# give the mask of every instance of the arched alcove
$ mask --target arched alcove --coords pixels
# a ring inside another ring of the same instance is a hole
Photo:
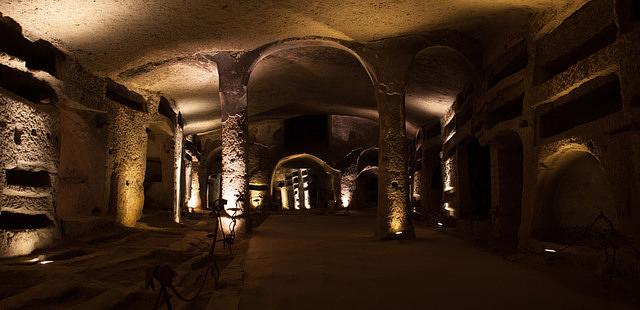
[[[545,159],[542,163],[542,169],[539,174],[539,190],[537,202],[537,212],[534,236],[545,241],[549,241],[570,244],[589,242],[592,236],[587,229],[601,213],[617,228],[619,223],[615,199],[607,176],[598,158],[585,146],[576,144],[565,146]]]
[[[275,118],[286,119],[302,115],[327,115],[332,114],[358,116],[377,120],[377,109],[372,81],[369,73],[359,58],[350,50],[333,45],[321,44],[322,42],[307,42],[303,40],[299,42],[294,41],[267,48],[252,66],[248,80],[248,91],[249,113],[252,119]]]
[[[467,57],[457,50],[448,46],[432,46],[420,51],[415,55],[408,72],[405,97],[406,120],[423,129],[429,128],[429,133],[443,125],[444,129],[439,131],[443,133],[442,142],[446,143],[455,136],[458,127],[462,127],[468,118],[470,106],[466,104],[469,93],[475,88],[478,83],[476,70]],[[442,168],[430,165],[428,161],[436,161],[448,166],[448,176],[458,175],[463,182],[467,168],[466,161],[454,160],[452,156],[440,157],[442,149],[416,154],[424,157],[420,159],[425,181],[418,185],[423,187],[416,191],[425,193],[427,197],[421,197],[421,204],[426,210],[432,222],[440,217],[444,207],[450,216],[465,215],[455,208],[469,207],[469,203],[456,203],[447,200],[453,199],[453,194],[465,193],[465,184],[456,189],[454,184],[448,184],[446,189],[451,193],[443,200],[442,183]],[[437,133],[430,135],[427,139],[438,137]],[[458,122],[458,112],[462,115],[462,121]],[[447,181],[454,181],[453,177],[447,177]]]
[[[377,205],[378,189],[377,182],[378,184],[378,167],[370,166],[362,170],[357,176],[355,180],[355,188],[352,199],[351,208],[356,209],[375,209]]]
[[[303,190],[308,185],[303,182],[308,182],[303,174],[302,169],[312,169],[314,168],[322,173],[316,172],[317,180],[316,190],[325,193],[320,201],[325,201],[328,203],[317,203],[315,207],[321,207],[330,203],[329,207],[336,207],[339,201],[340,172],[329,165],[321,159],[313,155],[307,154],[297,154],[283,157],[276,165],[271,176],[270,187],[270,196],[275,198],[274,193],[277,183],[280,183],[280,188],[289,187],[296,184],[287,184],[290,182],[286,178],[286,171],[283,169],[294,169],[298,170],[299,175],[292,178],[299,178],[298,183],[304,185],[296,189]],[[294,209],[295,207],[289,208],[283,201],[282,209]],[[311,208],[311,204],[307,207],[305,203],[301,201],[299,203],[306,206],[304,208]],[[284,201],[283,196],[288,195],[283,193],[280,198]],[[311,177],[311,171],[307,174]],[[292,192],[297,188],[291,188]],[[291,193],[287,193],[290,197]],[[291,202],[293,207],[293,200]]]
[[[432,125],[442,120],[442,119],[459,99],[461,94],[465,94],[469,89],[473,89],[476,82],[474,69],[466,57],[458,51],[450,47],[444,46],[434,46],[422,50],[416,54],[408,72],[405,96],[405,106],[407,121],[419,126]]]
[[[377,166],[378,164],[379,147],[371,147],[362,151],[358,157],[357,162],[357,171],[361,171],[367,167],[370,166]]]

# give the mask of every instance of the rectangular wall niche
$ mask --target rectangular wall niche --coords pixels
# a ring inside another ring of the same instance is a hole
[[[617,75],[609,75],[609,76],[597,78],[587,83],[579,89],[560,99],[548,110],[540,113],[540,137],[546,138],[563,132],[580,125],[588,123],[622,110],[622,104],[620,88],[620,83]]]
[[[0,64],[0,87],[4,88],[15,94],[35,103],[49,104],[50,103],[57,103],[57,96],[55,92],[47,83],[36,78],[31,73],[20,71]]]
[[[37,188],[51,187],[51,182],[48,171],[31,171],[16,169],[10,169],[6,171],[6,181],[7,185],[10,185],[26,187],[39,187]]]
[[[569,17],[553,31],[537,42],[537,64],[534,82],[540,84],[549,80],[556,75],[565,71],[572,66],[615,42],[617,38],[618,28],[615,21],[613,1],[607,0],[595,0],[589,2]]]
[[[175,124],[176,122],[177,115],[176,114],[171,106],[171,104],[165,97],[161,97],[159,104],[158,111],[160,114],[168,118],[171,122]]]
[[[489,128],[493,127],[497,124],[505,121],[513,119],[522,115],[523,107],[524,94],[520,96],[507,102],[500,105],[496,108],[490,112],[489,123]]]
[[[493,64],[494,69],[490,73],[488,79],[488,89],[490,89],[504,79],[526,68],[528,64],[528,57],[526,41],[522,40],[499,59],[506,59],[506,62]]]
[[[106,98],[135,110],[142,112],[147,112],[146,105],[144,99],[141,95],[134,93],[130,91],[125,87],[121,85],[109,80],[107,83]]]
[[[43,214],[34,214],[36,215],[16,213],[4,211],[0,213],[0,230],[12,230],[33,229],[37,229],[51,227],[55,226],[53,222],[47,215]]]
[[[564,71],[573,65],[615,42],[618,29],[615,24],[610,24],[588,40],[587,40],[577,47],[560,54],[558,57],[542,65],[542,67],[538,73],[537,78],[537,84],[545,82],[554,76]]]

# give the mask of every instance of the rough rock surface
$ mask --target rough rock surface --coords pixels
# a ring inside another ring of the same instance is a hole
[[[57,109],[51,105],[33,104],[24,99],[1,90],[0,95],[0,168],[0,217],[4,211],[31,216],[45,215],[51,223],[45,227],[29,228],[30,223],[23,223],[24,229],[0,230],[0,256],[11,256],[28,254],[36,248],[45,246],[52,242],[55,235],[55,228],[56,216],[55,212],[56,186],[59,160],[58,137],[59,118]],[[42,184],[24,184],[33,181],[23,178],[18,184],[9,184],[7,177],[7,170],[14,170],[19,171],[46,172],[49,179],[46,185]]]

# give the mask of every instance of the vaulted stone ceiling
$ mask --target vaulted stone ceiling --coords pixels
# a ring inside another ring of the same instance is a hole
[[[413,0],[346,1],[342,0],[314,1],[286,0],[243,1],[227,0],[99,0],[89,1],[67,0],[1,0],[0,12],[21,24],[27,37],[45,39],[78,57],[85,66],[97,74],[113,78],[135,89],[160,92],[174,99],[185,117],[187,133],[202,132],[217,128],[220,124],[216,66],[205,56],[216,51],[249,50],[279,39],[315,35],[363,42],[367,41],[445,29],[459,30],[477,38],[487,47],[501,44],[528,24],[533,13],[558,10],[581,1],[533,0]],[[252,76],[250,94],[250,113],[257,118],[284,117],[306,113],[329,113],[357,115],[375,118],[377,114],[366,76],[358,63],[346,53],[315,48],[276,54],[265,59]],[[408,120],[418,125],[429,119],[428,110],[414,105],[408,108]],[[416,100],[417,104],[425,104],[430,100]]]

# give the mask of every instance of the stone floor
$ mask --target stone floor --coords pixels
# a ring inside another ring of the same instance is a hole
[[[511,262],[471,243],[440,232],[418,227],[416,240],[379,242],[371,238],[375,219],[373,215],[328,216],[317,215],[271,215],[257,228],[251,238],[235,244],[233,257],[220,252],[218,257],[222,271],[222,288],[214,289],[211,279],[197,299],[188,303],[172,298],[173,309],[212,309],[216,310],[249,309],[472,309],[628,309],[575,284],[521,262]],[[192,296],[203,274],[209,241],[210,219],[189,220],[183,225],[172,224],[169,214],[147,215],[135,229],[100,228],[89,237],[69,239],[53,248],[27,257],[0,260],[0,309],[152,309],[158,292],[145,289],[145,272],[148,267],[168,263],[178,274],[175,283],[184,295]],[[26,263],[39,254],[52,262],[48,264]],[[76,232],[93,227],[75,223]]]
[[[187,298],[192,297],[206,268],[206,257],[210,243],[208,236],[212,220],[208,217],[186,220],[184,225],[173,224],[171,213],[148,214],[135,228],[127,229],[112,227],[93,228],[101,220],[89,219],[83,224],[79,219],[64,225],[75,231],[82,230],[91,232],[90,236],[77,239],[69,238],[50,249],[44,250],[27,257],[0,260],[0,309],[152,309],[158,294],[158,283],[155,291],[145,288],[146,270],[155,266],[169,264],[177,273],[174,283]],[[198,298],[188,304],[172,297],[173,309],[205,309],[214,291],[211,277]],[[218,259],[220,267],[224,268],[231,261],[225,251],[220,251]],[[42,260],[51,262],[45,265],[38,262]]]
[[[373,216],[293,216],[271,215],[256,231],[250,242],[244,269],[244,285],[239,301],[239,309],[329,309],[333,310],[342,309],[626,309],[626,307],[609,301],[602,297],[592,297],[590,293],[571,286],[551,275],[521,263],[512,262],[463,240],[432,230],[417,228],[417,239],[412,241],[377,242],[372,239]]]

